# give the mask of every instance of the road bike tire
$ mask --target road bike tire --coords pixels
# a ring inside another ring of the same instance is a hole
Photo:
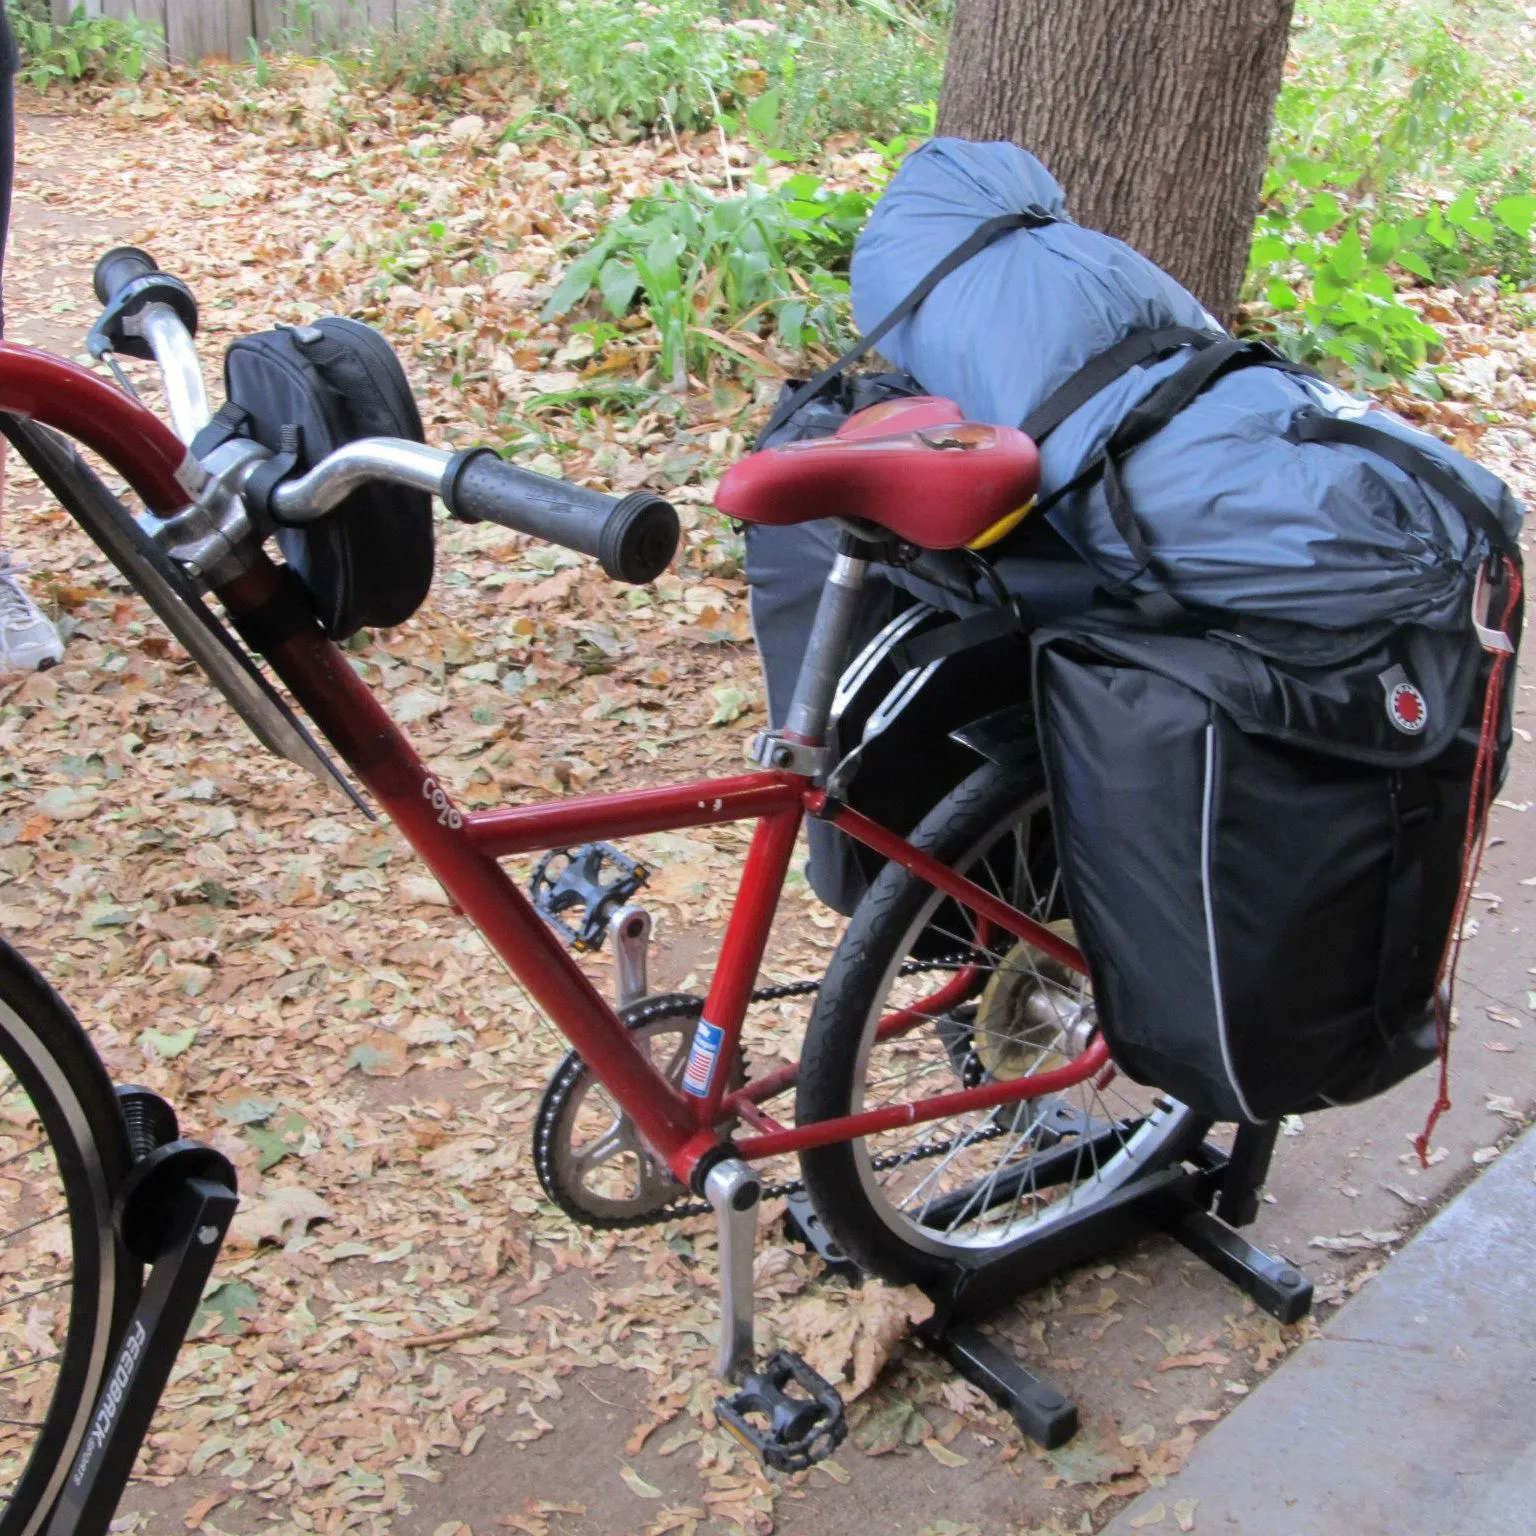
[[[139,1291],[140,1270],[116,1241],[112,1199],[131,1161],[126,1132],[108,1074],[70,1009],[30,964],[0,939],[0,1289],[0,1536],[30,1536],[43,1528],[89,1428],[102,1382]]]
[[[807,1190],[829,1234],[862,1269],[896,1283],[927,1283],[960,1262],[983,1263],[1016,1252],[1071,1214],[1084,1212],[1136,1178],[1185,1159],[1201,1143],[1211,1124],[1181,1104],[1115,1077],[992,1111],[977,1111],[801,1152]],[[800,1125],[1060,1066],[1084,1046],[1092,1026],[1090,984],[1043,954],[993,930],[919,877],[889,863],[859,905],[828,970],[808,1029],[797,1087],[797,1121]],[[913,845],[1002,895],[1028,914],[1068,932],[1043,770],[1034,757],[1006,767],[989,762],[975,771],[926,817],[911,838]],[[920,1021],[909,1032],[876,1039],[876,1025],[904,1008]],[[952,984],[961,994],[940,999],[938,987]],[[948,971],[933,969],[937,955],[947,955]]]

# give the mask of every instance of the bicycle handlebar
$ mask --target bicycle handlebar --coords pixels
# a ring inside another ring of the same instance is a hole
[[[303,526],[324,516],[360,486],[374,481],[410,486],[437,494],[455,517],[466,522],[486,521],[595,557],[609,577],[637,585],[652,581],[670,565],[679,539],[679,520],[670,503],[647,491],[612,497],[517,467],[500,459],[490,448],[478,448],[454,454],[402,439],[370,438],[347,442],[300,477],[273,485],[264,508],[280,523]]]
[[[488,521],[596,558],[610,578],[634,584],[650,583],[670,565],[679,541],[679,520],[671,504],[651,492],[639,491],[617,498],[518,468],[483,447],[454,455],[404,440],[373,438],[346,443],[298,479],[276,483],[259,493],[263,509],[282,523],[310,523],[340,503],[350,491],[371,479],[435,491],[455,517],[467,522]],[[138,343],[160,363],[178,432],[189,443],[210,415],[191,339],[196,323],[195,301],[181,282],[162,273],[148,252],[127,246],[111,249],[97,261],[92,287],[108,311],[98,329],[110,318],[115,328],[108,339],[120,349]],[[129,333],[123,319],[129,309],[143,311]]]
[[[105,305],[111,303],[123,288],[136,279],[159,271],[158,265],[150,255],[139,248],[125,246],[110,249],[97,262],[93,271],[93,288],[98,301]]]
[[[491,449],[475,449],[456,455],[444,473],[440,493],[451,513],[464,521],[487,521],[596,557],[609,577],[636,585],[652,581],[666,569],[675,554],[679,537],[679,519],[669,502],[651,492],[637,491],[619,499],[535,473],[501,460]]]

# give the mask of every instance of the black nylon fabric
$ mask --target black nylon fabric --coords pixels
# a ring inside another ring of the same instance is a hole
[[[792,442],[832,436],[852,414],[888,400],[913,397],[923,393],[917,381],[903,372],[854,374],[841,373],[827,380],[822,386],[798,404],[793,403],[807,381],[789,380],[783,384],[775,411],[754,445],[754,452]]]
[[[420,417],[403,370],[387,341],[369,326],[343,317],[324,317],[308,327],[268,331],[236,340],[225,355],[227,397],[249,415],[248,435],[275,451],[281,450],[284,427],[299,427],[301,450],[294,472],[301,473],[341,445],[363,437],[386,436],[425,441]],[[303,584],[327,633],[340,640],[363,627],[403,623],[419,608],[431,586],[435,545],[429,493],[374,483],[351,493],[339,507],[315,523],[278,529],[277,540],[285,559]]]
[[[1092,977],[1098,1018],[1120,1069],[1218,1119],[1257,1121],[1379,1093],[1435,1057],[1432,991],[1454,908],[1486,667],[1475,643],[1438,635],[1442,675],[1419,674],[1432,722],[1413,738],[1390,725],[1376,668],[1439,654],[1432,644],[1390,637],[1351,664],[1300,675],[1217,639],[1058,633],[1035,641],[1035,692],[1065,890]],[[1404,744],[1392,743],[1367,716],[1379,716]]]
[[[1464,726],[1483,668],[1483,653],[1469,633],[1447,634],[1417,626],[1362,634],[1286,629],[1180,634],[1107,625],[1043,630],[1037,639],[1042,646],[1062,640],[1105,661],[1148,670],[1179,684],[1221,710],[1241,730],[1343,760],[1384,768],[1415,766],[1438,757]],[[1389,708],[1389,692],[1403,682],[1412,686],[1423,699],[1423,724],[1416,730],[1403,730]]]

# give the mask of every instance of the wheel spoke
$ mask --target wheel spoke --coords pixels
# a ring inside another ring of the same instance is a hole
[[[0,1295],[0,1305],[10,1306],[19,1305],[40,1296],[60,1289],[71,1284],[73,1279],[71,1274],[62,1278],[19,1295]]]
[[[0,1243],[4,1243],[21,1234],[67,1215],[67,1207],[62,1207],[0,1235]]]
[[[62,1351],[58,1351],[45,1355],[36,1357],[23,1361],[15,1362],[8,1366],[0,1367],[0,1377],[6,1376],[29,1367],[56,1362],[62,1357]]]

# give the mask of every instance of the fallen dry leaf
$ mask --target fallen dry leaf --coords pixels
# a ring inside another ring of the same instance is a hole
[[[933,1301],[915,1287],[896,1288],[872,1279],[856,1290],[823,1291],[794,1306],[781,1317],[780,1326],[784,1337],[822,1377],[842,1387],[845,1400],[854,1402],[870,1388],[895,1349],[913,1326],[933,1316]]]
[[[1186,1369],[1210,1367],[1223,1367],[1230,1363],[1230,1356],[1215,1350],[1206,1350],[1193,1353],[1170,1356],[1158,1362],[1156,1369],[1160,1372],[1177,1369]]]
[[[233,1249],[254,1248],[266,1242],[282,1244],[306,1231],[312,1223],[331,1219],[333,1211],[326,1201],[313,1191],[296,1186],[282,1186],[248,1203],[244,1199],[230,1227],[226,1244]]]

